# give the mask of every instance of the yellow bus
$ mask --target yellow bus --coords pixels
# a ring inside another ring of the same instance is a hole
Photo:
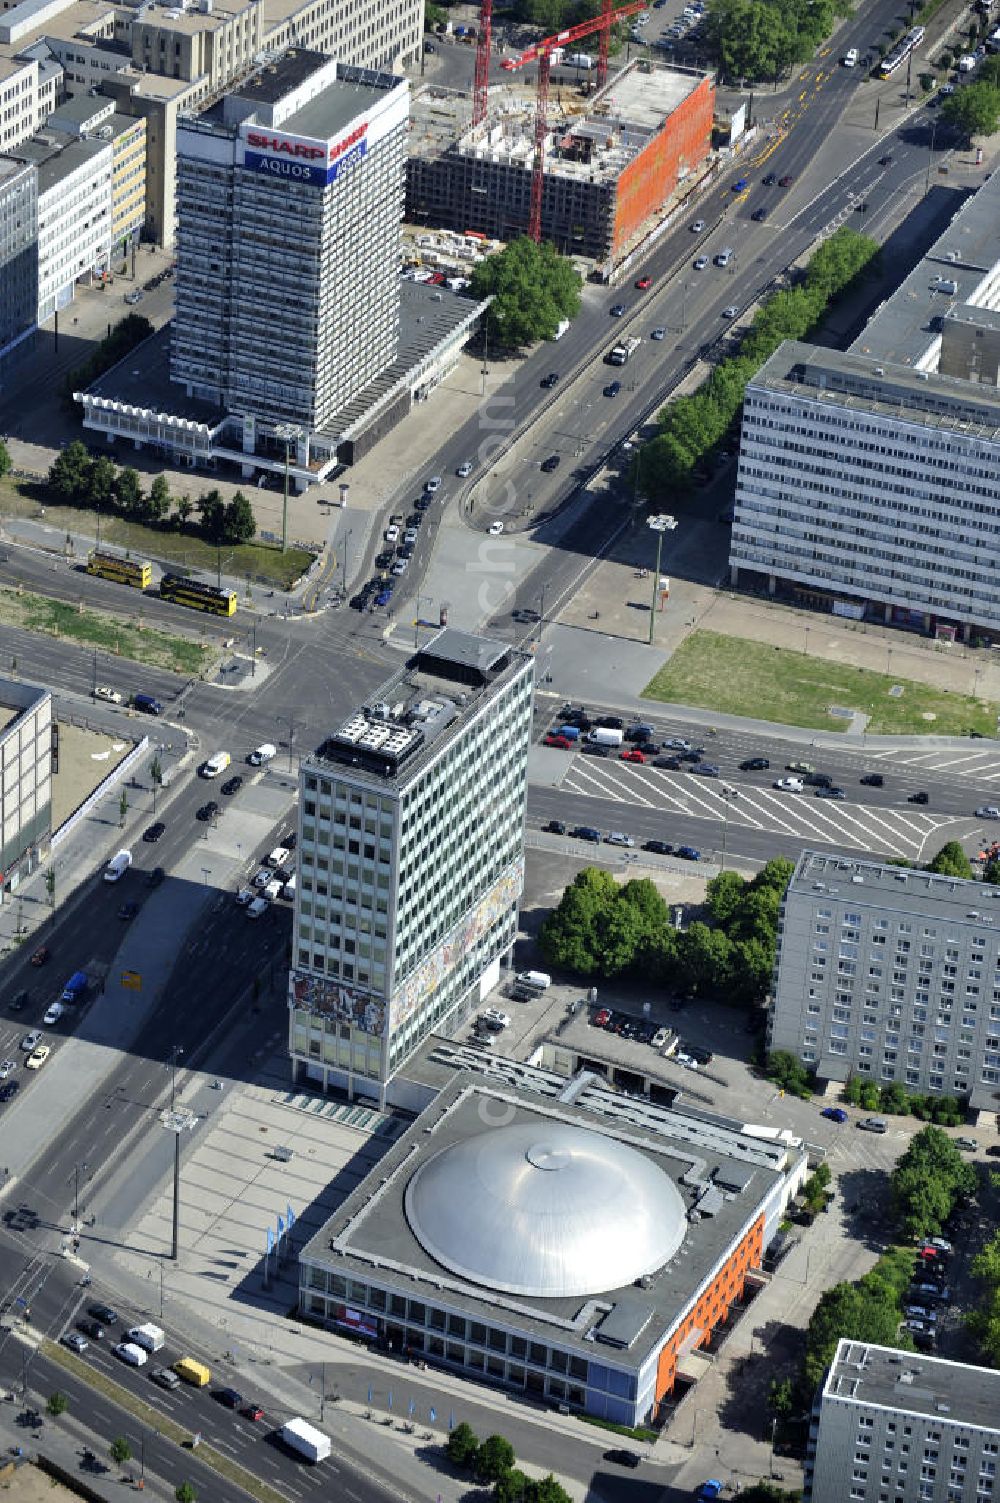
[[[225,616],[232,616],[236,611],[237,597],[235,591],[216,588],[203,582],[175,574],[165,573],[161,578],[159,588],[161,598],[194,609]]]
[[[143,590],[149,588],[152,578],[152,569],[150,561],[126,559],[94,548],[88,555],[87,573],[115,581]]]

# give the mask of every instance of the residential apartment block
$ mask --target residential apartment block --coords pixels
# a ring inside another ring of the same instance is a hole
[[[780,923],[773,1000],[769,1021],[768,1048],[794,1053],[824,1081],[843,1082],[854,1074],[882,1086],[896,1081],[914,1092],[969,1096],[971,1109],[993,1115],[1000,1086],[1000,887],[841,855],[806,851],[801,854],[785,896]]]
[[[994,176],[959,210],[951,224],[845,354],[790,341],[782,345],[747,385],[743,414],[730,561],[733,583],[790,597],[814,609],[908,627],[948,638],[995,640],[1000,633],[1000,607],[994,577],[1000,522],[1000,396],[995,379],[1000,338],[1000,178]]]
[[[383,1101],[392,1097],[390,1083],[430,1031],[450,1032],[497,982],[502,958],[513,948],[522,884],[526,766],[532,711],[533,659],[508,645],[444,627],[305,761],[300,771],[299,862],[289,994],[289,1042],[294,1076]]]
[[[0,358],[16,347],[35,328],[38,297],[38,274],[37,173],[33,165],[0,158],[0,285],[4,291],[0,299]]]
[[[807,1503],[989,1503],[997,1497],[1000,1460],[1000,1374],[992,1370],[849,1340],[841,1340],[817,1401],[809,1443],[804,1494]]]

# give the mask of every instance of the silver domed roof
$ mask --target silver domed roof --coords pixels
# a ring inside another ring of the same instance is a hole
[[[499,1291],[552,1298],[596,1293],[626,1286],[665,1263],[682,1243],[686,1226],[684,1204],[672,1181],[651,1158],[603,1134],[566,1124],[541,1121],[504,1126],[449,1146],[420,1166],[405,1189],[405,1209],[412,1230],[429,1255],[450,1271]]]

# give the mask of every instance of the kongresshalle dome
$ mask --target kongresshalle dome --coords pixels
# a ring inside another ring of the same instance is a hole
[[[448,1146],[418,1168],[405,1190],[405,1210],[411,1229],[428,1254],[446,1269],[476,1283],[509,1293],[550,1298],[590,1295],[627,1286],[666,1263],[681,1245],[687,1225],[684,1203],[670,1178],[650,1157],[602,1133],[554,1121],[515,1124],[494,1129]]]

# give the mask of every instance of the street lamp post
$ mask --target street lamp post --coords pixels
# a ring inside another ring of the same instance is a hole
[[[657,536],[656,564],[653,582],[649,633],[648,640],[649,645],[653,645],[657,598],[659,590],[663,534],[675,530],[677,526],[676,518],[668,514],[658,514],[647,519],[647,526],[656,532]]]
[[[725,871],[727,851],[728,809],[739,797],[739,790],[724,784],[721,789],[721,796],[723,800],[723,842],[721,870]]]
[[[182,1047],[176,1044],[172,1047],[171,1054],[171,1091],[170,1110],[173,1111],[175,1107],[176,1071],[178,1058],[182,1055],[184,1051]]]

